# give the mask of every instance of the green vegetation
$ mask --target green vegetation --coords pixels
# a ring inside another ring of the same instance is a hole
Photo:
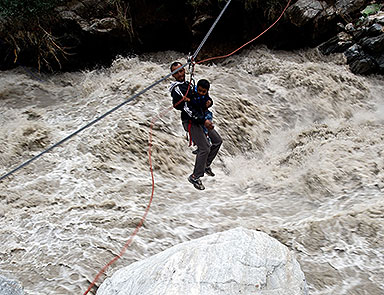
[[[384,4],[373,3],[365,7],[366,8],[361,11],[361,16],[356,23],[357,26],[359,26],[363,25],[367,23],[367,20],[370,15],[374,15],[378,13],[383,7],[384,9]]]
[[[384,6],[383,4],[379,4],[375,3],[376,4],[371,4],[369,5],[362,11],[361,12],[364,17],[375,14],[381,10]]]
[[[33,17],[37,17],[51,10],[59,4],[65,2],[65,0],[0,0],[0,18],[12,18],[16,17],[18,18],[27,19]]]
[[[60,27],[60,16],[54,9],[60,6],[65,6],[71,0],[0,0],[0,32],[2,48],[2,55],[6,58],[8,63],[26,63],[40,70],[51,71],[62,67],[62,62],[68,59],[69,55],[73,54],[73,47],[70,48],[66,47],[66,40]],[[120,28],[132,39],[134,38],[134,33],[130,11],[130,1],[124,0],[107,0],[104,2],[99,0],[100,6],[95,0],[96,7],[89,7],[89,13],[96,13],[100,10],[107,15],[115,17],[120,24]]]
[[[61,67],[60,61],[66,54],[64,50],[60,45],[58,41],[52,34],[49,29],[45,29],[53,18],[55,14],[51,13],[53,9],[62,3],[66,3],[66,0],[0,0],[0,7],[1,35],[3,39],[3,43],[8,45],[13,56],[12,58],[14,63],[17,63],[20,58],[28,51],[38,69],[51,69],[51,64],[53,60]]]
[[[197,7],[207,2],[208,2],[210,1],[202,0],[190,0],[186,1],[186,4],[191,6],[193,7]]]
[[[30,52],[27,55],[31,56],[30,61],[36,65],[39,71],[42,69],[52,70],[51,62],[55,61],[61,69],[60,60],[66,57],[67,54],[54,36],[39,24],[31,30],[24,23],[13,30],[15,31],[8,31],[4,37],[4,42],[9,45],[13,57],[13,61],[16,65],[20,56],[25,56],[26,52]]]
[[[109,2],[108,3],[115,7],[115,16],[116,18],[120,23],[122,27],[128,34],[131,40],[134,38],[134,32],[132,22],[132,18],[130,13],[130,9],[129,2],[127,2],[120,0],[109,0]]]

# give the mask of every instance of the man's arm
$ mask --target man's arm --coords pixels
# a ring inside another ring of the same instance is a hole
[[[171,92],[171,95],[173,100],[172,101],[174,108],[178,109],[179,110],[183,110],[184,106],[184,101],[189,101],[192,96],[192,89],[190,89],[188,90],[188,85],[187,83],[183,83],[174,87]],[[187,90],[189,91],[188,92],[187,97],[184,97]]]
[[[195,109],[192,104],[193,103],[189,103],[192,98],[193,100],[193,92],[192,88],[188,87],[188,83],[185,83],[175,86],[171,92],[171,94],[173,101],[172,101],[174,108],[175,108],[179,110],[184,111],[193,122],[199,124],[204,124],[205,122],[204,114],[199,110]],[[184,96],[188,89],[187,97],[184,97]]]
[[[182,110],[184,104],[182,100],[184,95],[180,90],[179,86],[177,86],[171,91],[172,101],[173,107],[179,110]]]
[[[185,103],[183,109],[193,122],[199,124],[204,124],[206,120],[205,121],[205,116],[203,112],[200,111],[202,110],[198,110],[194,108],[193,108],[191,103]]]

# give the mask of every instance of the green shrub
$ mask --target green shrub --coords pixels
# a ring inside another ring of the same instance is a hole
[[[65,2],[65,0],[0,0],[0,18],[27,18],[36,17],[51,10],[59,4]]]
[[[378,12],[382,9],[384,5],[382,4],[378,4],[374,3],[376,4],[371,4],[369,5],[362,11],[361,12],[364,17],[366,17],[370,15],[376,14]]]
[[[59,40],[52,35],[50,28],[50,24],[55,15],[51,10],[68,0],[0,0],[0,34],[2,42],[10,48],[7,53],[8,59],[12,59],[15,64],[21,59],[27,59],[33,62],[39,70],[44,69],[52,70],[51,64],[55,62],[61,67],[60,60],[66,56],[66,53],[60,44]]]

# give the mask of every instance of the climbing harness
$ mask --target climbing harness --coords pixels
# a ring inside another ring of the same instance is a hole
[[[116,256],[103,267],[96,276],[88,288],[83,295],[88,294],[95,284],[99,278],[106,270],[110,266],[124,254],[135,236],[144,222],[145,219],[149,211],[149,209],[153,200],[154,190],[154,180],[151,155],[152,138],[152,134],[153,126],[157,118],[160,118],[164,113],[168,112],[172,108],[168,108],[165,112],[161,113],[159,116],[152,118],[149,136],[149,147],[148,151],[150,168],[152,181],[152,189],[151,196],[142,218],[127,242],[125,244],[120,253]],[[187,91],[185,95],[177,104],[181,103],[184,99],[191,87],[193,81],[194,65],[195,65],[194,60],[197,55],[201,49],[208,37],[217,23],[219,18],[221,17],[224,11],[232,0],[228,0],[226,5],[214,23],[196,51],[189,59],[188,57],[188,62],[182,66],[177,68],[171,73],[166,76],[157,82],[155,82],[151,88],[159,83],[177,72],[188,65],[190,66],[190,79]],[[145,92],[142,92],[135,96],[136,97]],[[149,90],[149,87],[144,90]],[[133,98],[129,99],[132,100]]]

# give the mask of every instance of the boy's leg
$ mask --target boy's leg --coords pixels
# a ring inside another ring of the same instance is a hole
[[[209,167],[216,156],[220,148],[222,143],[222,139],[218,133],[215,129],[214,129],[208,131],[209,138],[211,139],[211,144],[210,151],[208,155],[206,163],[206,167]]]
[[[193,142],[197,145],[198,149],[198,152],[196,157],[193,175],[197,178],[204,176],[205,169],[207,161],[208,156],[210,152],[210,147],[206,136],[204,133],[202,125],[192,124],[191,127],[191,135]]]

